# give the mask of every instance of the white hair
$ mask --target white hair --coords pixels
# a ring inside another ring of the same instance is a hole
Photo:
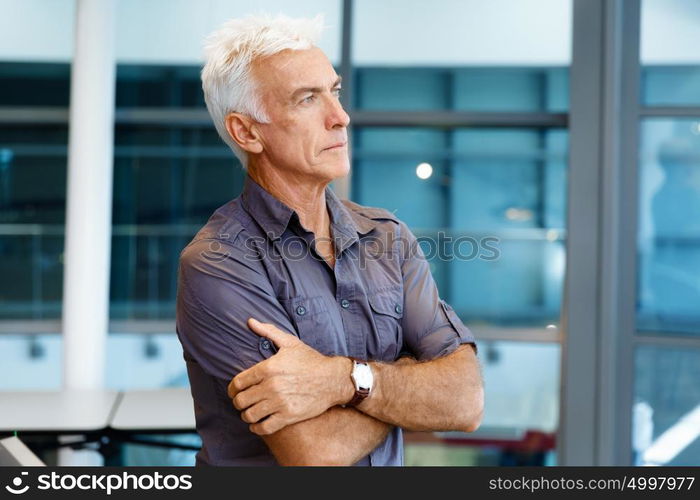
[[[221,28],[207,37],[205,44],[205,64],[201,73],[202,85],[207,108],[221,138],[233,151],[245,170],[247,166],[247,154],[229,135],[225,125],[225,116],[233,111],[247,115],[260,123],[269,123],[269,119],[264,110],[257,87],[250,70],[253,62],[259,58],[273,55],[284,50],[303,50],[315,46],[323,28],[323,16],[320,14],[313,18],[290,18],[281,14],[274,17],[266,14],[262,14],[227,21]]]

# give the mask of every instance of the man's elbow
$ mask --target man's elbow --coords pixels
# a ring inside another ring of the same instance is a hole
[[[476,431],[481,424],[483,418],[484,398],[483,388],[481,386],[476,389],[467,393],[467,397],[463,398],[459,413],[461,417],[459,424],[461,425],[458,430],[469,433]]]
[[[459,429],[464,432],[471,433],[477,430],[481,424],[482,418],[484,413],[480,411],[476,416],[470,416],[467,420],[466,418],[462,429]]]

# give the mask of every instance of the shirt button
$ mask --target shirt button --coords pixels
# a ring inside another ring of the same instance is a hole
[[[341,302],[341,307],[345,309],[346,309],[350,306],[350,302],[346,299],[342,299]]]
[[[262,348],[265,350],[269,350],[271,346],[269,340],[263,340],[261,344]]]
[[[401,305],[397,304],[395,307],[395,312],[399,314],[403,312],[402,311],[403,309]]]
[[[303,316],[305,313],[306,315],[306,309],[305,307],[300,305],[300,306],[297,307],[296,311],[298,315]]]

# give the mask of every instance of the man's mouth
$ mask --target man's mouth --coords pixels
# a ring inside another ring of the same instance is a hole
[[[344,148],[347,144],[347,142],[340,142],[323,149],[323,151],[327,151]]]

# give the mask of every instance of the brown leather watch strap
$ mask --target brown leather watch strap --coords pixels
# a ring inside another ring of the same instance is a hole
[[[367,389],[356,389],[355,393],[353,397],[345,406],[350,406],[354,407],[361,403],[364,399],[368,397],[370,391]]]

